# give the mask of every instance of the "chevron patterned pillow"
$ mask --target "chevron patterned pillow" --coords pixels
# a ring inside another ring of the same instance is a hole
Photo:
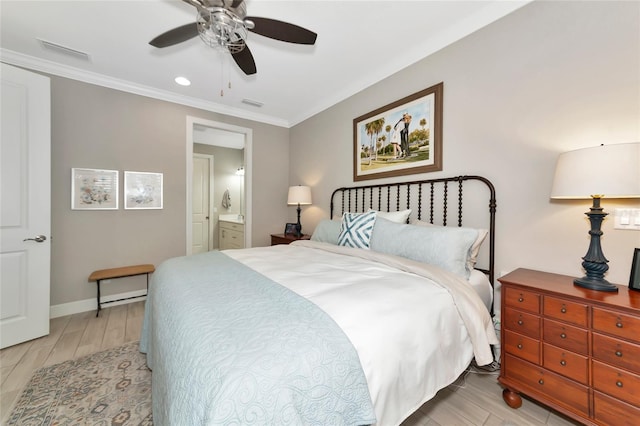
[[[369,246],[372,233],[376,218],[376,211],[371,211],[366,213],[343,213],[342,222],[338,239],[338,245],[358,248],[369,249]]]

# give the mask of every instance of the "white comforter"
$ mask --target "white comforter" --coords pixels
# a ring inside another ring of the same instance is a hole
[[[359,249],[354,249],[309,241],[299,241],[294,244],[244,250],[228,250],[226,254],[315,303],[333,318],[349,338],[356,349],[366,376],[379,425],[398,425],[439,390],[453,382],[464,370],[474,356],[479,365],[490,363],[493,359],[490,345],[498,343],[490,316],[479,297],[463,279],[438,268],[396,257]]]

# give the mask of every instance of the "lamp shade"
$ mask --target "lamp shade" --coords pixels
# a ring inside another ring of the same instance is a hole
[[[312,204],[311,192],[309,186],[290,186],[288,193],[288,205],[308,205]]]
[[[595,147],[580,149],[560,154],[557,162],[551,195],[551,199],[588,199],[594,196],[610,198],[640,198],[640,143],[627,143],[625,144],[603,145]]]

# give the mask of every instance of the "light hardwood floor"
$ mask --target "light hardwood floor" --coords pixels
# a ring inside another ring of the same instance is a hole
[[[50,319],[50,335],[4,349],[0,351],[0,417],[5,425],[11,407],[19,396],[22,389],[37,369],[114,347],[139,339],[144,313],[144,301],[115,306],[103,309],[99,317],[95,317],[95,311],[91,311],[64,317]]]
[[[110,307],[102,310],[100,317],[96,318],[94,311],[52,319],[49,335],[0,351],[1,384],[0,389],[0,417],[5,424],[11,407],[19,396],[22,389],[35,371],[39,368],[121,345],[127,342],[138,340],[142,324],[144,308],[144,301]],[[404,422],[402,426],[435,426],[484,425],[488,426],[537,425],[565,426],[579,424],[567,420],[537,404],[523,399],[523,406],[517,410],[510,409],[502,400],[500,387],[497,383],[497,374],[480,374],[469,371],[454,384],[442,390],[408,419]]]

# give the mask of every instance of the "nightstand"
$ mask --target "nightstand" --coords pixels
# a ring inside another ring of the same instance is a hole
[[[309,240],[311,236],[307,234],[303,234],[300,238],[292,234],[271,234],[271,245],[278,245],[283,244],[287,245],[294,241],[301,240]]]
[[[510,407],[517,408],[522,404],[521,393],[585,424],[592,425],[635,425],[640,415],[640,294],[620,285],[618,293],[595,291],[573,285],[573,277],[524,269],[518,269],[498,279],[502,283],[501,371],[499,381],[504,388],[503,398]]]

